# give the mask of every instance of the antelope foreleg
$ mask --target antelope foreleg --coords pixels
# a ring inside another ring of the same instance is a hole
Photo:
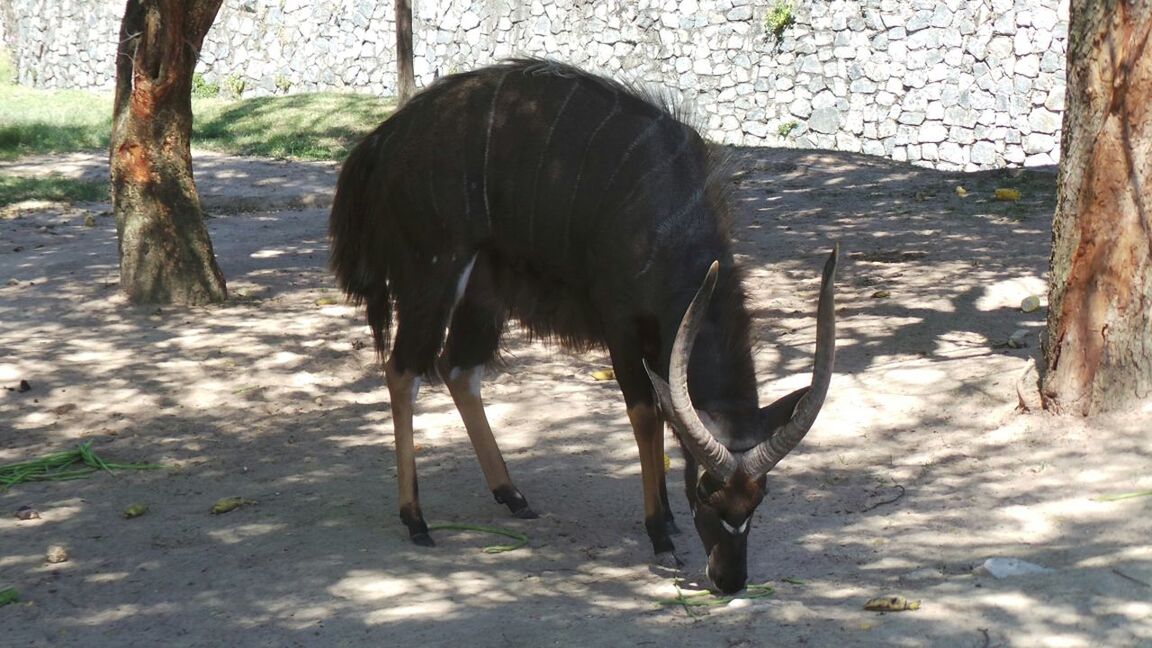
[[[390,395],[394,434],[400,518],[408,529],[413,543],[430,547],[433,543],[419,505],[415,454],[413,421],[414,407],[420,384],[419,375],[408,371],[398,371],[391,359],[384,366],[387,384]]]
[[[527,500],[513,484],[486,415],[481,396],[481,385],[483,374],[483,364],[467,369],[448,366],[444,358],[437,366],[461,416],[477,456],[487,483],[497,502],[505,504],[516,517],[524,519],[533,519],[538,516],[529,506]]]
[[[664,471],[663,422],[653,404],[639,403],[628,409],[628,416],[633,428],[640,455],[646,528],[659,564],[668,567],[678,567],[683,564],[676,555],[674,545],[669,537],[670,531],[675,526],[668,506]]]

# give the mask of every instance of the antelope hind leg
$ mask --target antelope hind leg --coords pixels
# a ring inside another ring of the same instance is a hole
[[[534,519],[539,516],[529,507],[527,500],[512,482],[505,463],[486,416],[481,395],[481,385],[483,374],[483,364],[466,369],[451,367],[445,355],[438,364],[438,368],[460,414],[477,456],[489,488],[498,502],[506,505],[514,516],[523,519]]]
[[[390,396],[394,433],[400,518],[408,529],[413,543],[423,546],[434,546],[419,504],[415,456],[413,421],[414,405],[421,381],[417,374],[408,371],[400,372],[391,358],[385,365],[385,375]]]

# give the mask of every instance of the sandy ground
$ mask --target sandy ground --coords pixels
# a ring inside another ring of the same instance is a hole
[[[654,569],[642,523],[638,460],[618,391],[590,374],[608,363],[602,352],[578,357],[509,336],[507,368],[486,382],[489,411],[513,475],[542,518],[515,521],[488,495],[466,436],[443,387],[424,388],[417,418],[422,501],[429,521],[497,525],[529,535],[527,547],[501,555],[480,552],[491,536],[440,531],[436,549],[412,547],[396,515],[388,401],[360,313],[343,302],[326,270],[326,214],[335,168],[196,154],[197,174],[219,260],[234,297],[226,306],[194,309],[129,306],[118,294],[115,228],[107,205],[7,205],[0,220],[0,464],[67,449],[86,439],[106,461],[161,463],[165,470],[102,474],[78,481],[18,485],[0,494],[0,588],[15,587],[22,601],[0,608],[0,635],[5,646],[368,646],[469,644],[479,646],[1152,646],[1152,497],[1100,502],[1100,496],[1151,489],[1150,410],[1089,421],[1017,413],[1017,383],[1037,349],[1045,308],[1026,314],[1019,306],[1027,295],[1043,296],[1055,178],[1050,168],[1015,177],[1003,173],[947,174],[846,153],[745,149],[734,185],[739,255],[748,266],[763,398],[781,395],[809,379],[819,267],[833,240],[845,250],[839,277],[839,353],[830,398],[808,439],[768,477],[770,492],[753,523],[749,575],[776,588],[771,597],[692,611],[658,602],[676,595],[677,576]],[[0,173],[107,176],[101,155],[77,155],[5,162]],[[673,506],[686,532],[678,537],[684,589],[703,580],[703,552],[691,527],[673,452]],[[1026,560],[1048,571],[999,579],[980,567],[996,556]],[[918,610],[882,614],[862,609],[868,598],[891,594],[922,602]],[[209,514],[213,502],[230,495],[255,501],[225,515]],[[994,202],[995,187],[1019,187],[1019,202]],[[146,516],[125,520],[120,512],[135,502],[149,506]],[[1002,347],[1017,330],[1026,330],[1027,349]],[[45,562],[52,545],[67,548],[68,562]],[[12,513],[26,504],[41,518],[19,522]]]

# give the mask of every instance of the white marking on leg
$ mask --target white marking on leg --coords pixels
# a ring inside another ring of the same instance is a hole
[[[421,379],[418,375],[413,380],[411,387],[411,391],[410,398],[412,408],[415,409],[415,404],[420,390],[421,384]]]
[[[477,398],[480,398],[481,390],[481,386],[484,374],[484,369],[482,365],[469,369],[469,378],[468,389],[471,394]]]
[[[465,294],[470,276],[479,253],[475,253],[462,272],[458,279],[453,303],[450,308],[446,322],[450,328],[454,316],[455,310]],[[456,377],[450,375],[453,380]]]
[[[453,305],[453,310],[459,304],[465,293],[469,279],[478,255],[478,252],[471,259],[461,274],[457,282],[455,297]]]
[[[482,381],[484,376],[484,369],[483,365],[479,365],[469,369],[465,369],[458,367],[452,367],[448,373],[448,380],[454,383],[458,381],[461,377],[466,375],[467,379],[467,389],[470,394],[476,398],[480,398]]]

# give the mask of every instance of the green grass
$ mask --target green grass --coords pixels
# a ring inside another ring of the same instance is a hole
[[[111,473],[115,470],[135,469],[140,470],[160,469],[164,466],[153,464],[119,464],[106,462],[93,451],[90,442],[82,442],[72,450],[55,453],[28,461],[0,466],[0,486],[5,489],[18,484],[37,481],[59,481],[83,478],[102,470]]]
[[[361,95],[318,93],[235,100],[220,98],[200,98],[194,100],[193,146],[239,155],[316,160],[342,160],[356,141],[372,130],[391,113],[394,105],[375,97]]]
[[[27,200],[37,200],[59,202],[95,202],[108,200],[108,184],[104,182],[92,182],[58,176],[35,178],[0,176],[0,206],[7,205]]]
[[[107,148],[111,120],[112,102],[110,93],[95,93],[80,91],[51,91],[31,89],[13,85],[0,85],[0,159],[10,159],[28,154],[82,151]]]
[[[341,160],[358,139],[369,132],[392,112],[392,104],[377,97],[328,93],[320,93],[236,100],[213,97],[193,98],[194,125],[192,146],[226,153],[251,156],[319,160]],[[107,148],[112,109],[111,93],[39,90],[0,84],[0,159],[10,159],[29,154],[100,150]]]

